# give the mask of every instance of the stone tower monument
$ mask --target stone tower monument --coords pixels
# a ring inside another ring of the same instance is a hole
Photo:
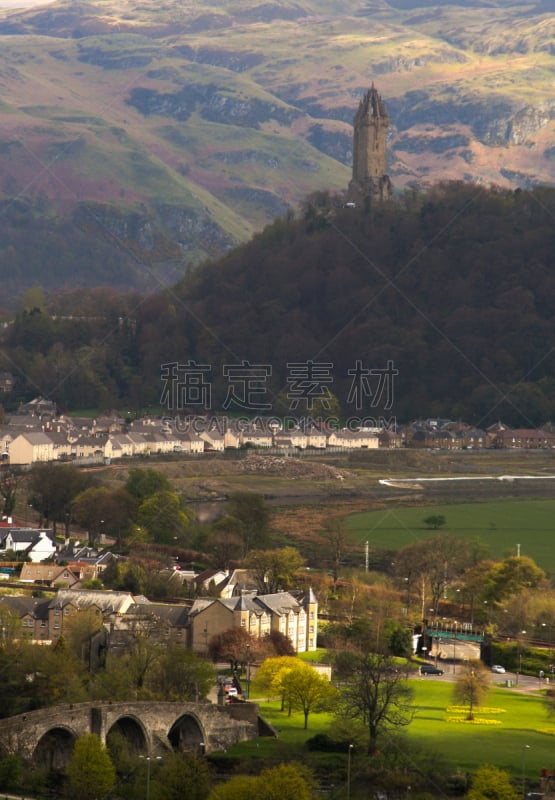
[[[389,117],[383,100],[372,83],[371,87],[360,102],[358,110],[354,118],[353,149],[353,171],[347,194],[347,201],[362,204],[367,198],[384,200],[392,196],[393,188],[386,168],[386,138],[389,125]]]

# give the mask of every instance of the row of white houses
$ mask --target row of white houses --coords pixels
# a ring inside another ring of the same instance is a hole
[[[153,431],[152,427],[104,436],[87,436],[69,437],[66,432],[43,431],[26,431],[13,436],[5,431],[2,435],[3,458],[13,465],[30,465],[41,462],[92,458],[111,459],[152,454],[222,452],[227,448],[238,448],[248,446],[255,448],[304,449],[312,448],[321,450],[331,448],[354,449],[373,449],[379,447],[379,436],[376,431],[362,430],[333,430],[326,433],[316,430],[305,432],[298,430],[272,432],[255,429],[238,430],[229,428],[223,431],[216,428],[197,431],[175,432],[168,430]]]

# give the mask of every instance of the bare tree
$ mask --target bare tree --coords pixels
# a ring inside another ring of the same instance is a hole
[[[359,652],[351,656],[347,686],[343,690],[339,701],[340,715],[350,718],[361,720],[366,726],[369,736],[368,751],[370,755],[377,751],[378,740],[388,728],[398,728],[410,724],[413,717],[412,701],[413,693],[406,680],[396,667],[392,658],[381,654],[366,652]]]
[[[339,576],[342,559],[348,543],[348,534],[346,529],[340,520],[331,520],[327,522],[324,530],[321,535],[324,542],[325,554],[326,561],[330,566],[331,573],[334,583],[337,583]]]
[[[468,706],[468,711],[467,720],[474,720],[474,709],[481,704],[482,704],[490,688],[488,674],[483,665],[479,660],[472,660],[464,663],[456,683],[454,687],[453,694],[455,701],[464,705]]]

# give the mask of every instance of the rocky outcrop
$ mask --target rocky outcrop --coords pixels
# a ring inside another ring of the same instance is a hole
[[[441,126],[457,124],[467,125],[478,140],[487,145],[493,146],[523,143],[555,117],[555,102],[543,102],[535,106],[530,105],[522,106],[506,98],[477,100],[474,96],[449,99],[429,95],[424,91],[408,92],[403,98],[394,98],[388,102],[391,116],[395,120],[396,130],[403,131],[417,125],[425,124]]]
[[[233,240],[216,222],[205,209],[196,209],[173,205],[162,204],[156,206],[157,213],[164,228],[173,242],[177,244],[183,253],[197,250],[200,246],[207,253],[216,254],[220,253],[233,245]]]
[[[348,166],[352,164],[352,134],[349,132],[344,132],[326,129],[324,125],[317,124],[310,127],[307,137],[308,142],[322,152]]]
[[[462,134],[453,133],[445,136],[440,136],[404,135],[398,138],[395,144],[395,149],[410,153],[431,152],[441,154],[456,148],[468,146],[470,142],[469,138]]]
[[[214,85],[195,84],[187,86],[174,93],[162,93],[152,89],[137,87],[132,89],[126,102],[146,116],[157,114],[180,120],[187,120],[194,111],[198,110],[203,118],[213,122],[256,128],[262,123],[272,120],[284,125],[289,124],[301,114],[296,109],[288,108],[277,103],[267,102],[257,98],[239,97],[232,91],[225,91]]]
[[[260,64],[264,61],[263,53],[236,51],[230,51],[212,48],[202,48],[194,49],[188,46],[176,46],[173,50],[178,56],[197,63],[205,64],[216,67],[221,67],[239,73],[244,72]]]

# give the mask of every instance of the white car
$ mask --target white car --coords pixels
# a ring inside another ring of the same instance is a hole
[[[506,671],[504,667],[500,665],[494,665],[490,668],[493,673],[504,674]]]

